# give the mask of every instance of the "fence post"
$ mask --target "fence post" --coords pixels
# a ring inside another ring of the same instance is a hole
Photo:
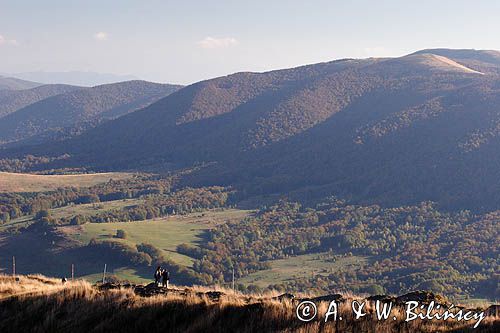
[[[235,292],[235,273],[234,268],[233,266],[232,273],[232,283],[233,295]]]
[[[105,263],[104,268],[102,281],[103,285],[105,282],[106,270],[107,266]]]

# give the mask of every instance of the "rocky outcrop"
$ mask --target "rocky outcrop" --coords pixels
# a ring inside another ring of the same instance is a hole
[[[281,302],[285,300],[292,300],[296,297],[292,294],[288,293],[285,293],[278,296],[272,298],[273,300],[277,300]]]

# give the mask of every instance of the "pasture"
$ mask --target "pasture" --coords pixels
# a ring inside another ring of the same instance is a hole
[[[90,223],[79,226],[59,227],[67,236],[86,245],[91,239],[102,240],[112,240],[124,242],[130,245],[135,245],[143,243],[148,243],[153,245],[162,251],[165,257],[177,263],[188,267],[192,265],[193,259],[185,255],[178,253],[176,249],[178,245],[185,243],[195,246],[201,242],[203,232],[225,222],[240,220],[246,217],[251,211],[232,209],[224,210],[211,210],[200,213],[195,213],[184,215],[175,215],[167,217],[150,220],[127,222],[101,223]],[[126,239],[118,239],[114,237],[119,229],[124,230],[127,234]]]
[[[120,173],[116,172],[106,173],[81,174],[65,175],[43,175],[19,173],[0,172],[0,192],[44,192],[66,187],[89,187],[98,184],[107,182],[112,179],[117,180],[130,178],[134,175],[130,173]]]

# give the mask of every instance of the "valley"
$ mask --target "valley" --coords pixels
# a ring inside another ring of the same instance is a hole
[[[433,49],[395,58],[346,59],[262,73],[243,72],[191,84],[185,87],[133,81],[88,88],[41,86],[3,92],[10,104],[0,122],[4,144],[0,151],[0,270],[9,273],[11,257],[16,256],[19,272],[66,276],[72,263],[76,266],[77,276],[93,282],[99,279],[106,263],[110,281],[147,282],[156,265],[168,268],[177,284],[229,287],[234,276],[237,289],[243,292],[329,292],[337,290],[363,294],[398,294],[419,289],[430,290],[466,302],[499,298],[499,208],[498,145],[500,52]]]
[[[82,1],[8,1],[0,9],[0,314],[0,332],[66,333],[211,332],[341,333],[496,333],[500,331],[500,50],[498,39],[500,2],[388,1]]]

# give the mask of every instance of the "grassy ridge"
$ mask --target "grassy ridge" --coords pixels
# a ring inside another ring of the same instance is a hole
[[[298,332],[482,332],[497,332],[500,324],[497,317],[487,317],[477,329],[472,329],[473,323],[469,322],[417,320],[404,324],[404,313],[398,308],[392,314],[396,315],[397,320],[376,321],[373,315],[368,315],[354,321],[350,304],[353,300],[363,301],[363,297],[347,296],[346,302],[339,305],[339,315],[343,317],[342,321],[329,320],[326,324],[324,315],[330,302],[317,301],[318,315],[316,319],[306,323],[298,320],[295,314],[298,301],[286,299],[280,300],[273,298],[277,293],[243,295],[226,290],[217,289],[223,293],[217,298],[209,297],[207,292],[213,291],[206,288],[180,288],[173,286],[167,293],[153,297],[143,297],[136,294],[133,289],[126,288],[103,290],[82,281],[77,281],[61,284],[59,280],[38,275],[32,276],[19,276],[16,282],[13,277],[0,275],[0,332],[115,332]]]

